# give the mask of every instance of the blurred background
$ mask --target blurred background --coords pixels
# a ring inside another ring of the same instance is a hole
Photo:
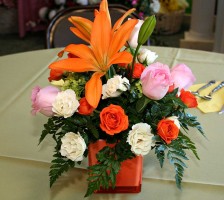
[[[224,19],[223,21],[224,0],[107,0],[111,4],[121,4],[129,8],[136,7],[136,13],[141,20],[155,13],[157,20],[157,24],[154,32],[150,39],[150,45],[181,48],[185,48],[224,53]],[[0,0],[0,56],[5,55],[22,52],[42,49],[46,49],[46,29],[53,17],[61,10],[74,6],[84,6],[98,4],[101,0]]]

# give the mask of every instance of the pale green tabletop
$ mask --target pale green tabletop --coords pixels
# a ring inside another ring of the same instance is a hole
[[[0,199],[7,200],[57,200],[84,199],[84,195],[87,188],[87,184],[86,180],[87,174],[85,169],[86,162],[79,168],[73,169],[59,179],[52,189],[49,188],[49,179],[48,175],[50,163],[52,157],[54,144],[50,137],[42,145],[38,146],[38,142],[42,129],[43,124],[46,122],[47,118],[40,114],[35,117],[30,114],[31,106],[30,96],[32,88],[37,85],[44,87],[49,84],[47,79],[49,74],[48,65],[57,58],[57,54],[61,49],[50,49],[16,54],[0,57],[0,83],[1,87],[0,98],[0,139],[1,143],[0,148]],[[201,122],[206,133],[207,139],[204,138],[194,130],[190,130],[190,135],[197,144],[200,161],[196,160],[192,155],[185,173],[182,192],[178,190],[175,185],[173,169],[167,162],[162,170],[152,150],[144,159],[144,163],[142,193],[136,194],[95,194],[86,199],[102,199],[143,200],[147,199],[160,200],[164,199],[171,200],[180,200],[199,199],[208,200],[224,200],[224,130],[223,132],[224,115],[220,115],[216,113],[202,114],[198,109],[192,109],[188,112],[198,116],[198,120]],[[224,80],[224,54],[220,54],[209,52],[182,49],[158,47],[149,47],[152,51],[156,51],[159,56],[157,61],[167,64],[171,67],[178,63],[185,63],[191,68],[197,79],[196,83],[203,83],[213,79],[218,80]]]

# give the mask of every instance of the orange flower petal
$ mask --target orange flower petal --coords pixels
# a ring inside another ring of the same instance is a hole
[[[111,19],[108,7],[108,3],[107,0],[102,0],[100,4],[100,9],[98,10],[103,11],[106,13],[107,17],[107,18],[109,21],[111,27]]]
[[[138,20],[132,19],[126,22],[115,32],[111,41],[111,43],[109,51],[109,56],[113,55],[114,54],[120,50],[124,45],[130,36],[131,33],[133,29],[138,22]]]
[[[93,63],[89,63],[87,60],[79,58],[69,58],[61,60],[52,63],[49,67],[50,69],[61,70],[73,72],[82,72],[93,71],[97,71],[95,67],[91,64]]]
[[[126,17],[132,13],[137,9],[133,8],[129,10],[122,16],[122,17],[117,20],[113,27],[113,32],[115,32],[121,25]]]
[[[130,63],[132,61],[133,55],[132,57],[131,53],[124,51],[122,52],[120,52],[118,53],[113,56],[112,57],[109,62],[108,66],[113,65],[111,64],[126,63]]]
[[[101,77],[106,73],[100,72],[95,72],[92,76],[90,80],[86,83],[85,88],[85,95],[86,99],[90,105],[94,108],[96,108],[97,107],[101,97],[102,91],[102,84]]]
[[[91,62],[92,61],[96,60],[95,59],[92,49],[91,50],[88,46],[81,44],[71,44],[67,46],[66,46],[64,50],[65,51],[70,53],[80,58],[82,58]]]
[[[79,34],[81,33],[84,37],[82,38],[85,38],[89,40],[90,38],[93,22],[88,19],[82,17],[72,16],[67,19],[79,30]],[[76,34],[76,31],[73,33]],[[77,35],[78,37],[80,36],[78,35]]]
[[[99,64],[102,66],[107,62],[107,53],[109,48],[111,37],[111,27],[108,18],[106,17],[106,13],[102,11],[103,12],[99,12],[95,18],[92,30],[91,37],[91,46],[95,55],[96,59],[97,59]]]
[[[87,36],[83,34],[79,29],[74,27],[70,27],[70,30],[78,37],[88,43],[90,43],[90,38],[89,37],[85,37]]]

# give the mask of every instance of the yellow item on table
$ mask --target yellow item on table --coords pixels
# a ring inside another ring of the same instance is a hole
[[[198,105],[198,109],[205,113],[216,112],[220,111],[224,104],[224,87],[222,88],[216,92],[212,94],[212,99],[210,100],[205,100],[199,97],[197,97]],[[221,81],[217,81],[216,83],[203,90],[199,92],[199,96],[201,96],[208,95],[215,87],[219,85]],[[201,83],[203,84],[198,84],[194,85],[189,88],[190,91],[196,91],[201,87],[207,83]]]

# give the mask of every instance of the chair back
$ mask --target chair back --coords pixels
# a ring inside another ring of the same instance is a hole
[[[86,44],[86,42],[82,40],[75,35],[70,31],[69,27],[73,27],[73,24],[67,20],[71,16],[78,16],[82,17],[87,18],[92,21],[93,21],[94,17],[94,10],[99,8],[99,5],[89,5],[87,6],[81,6],[71,7],[63,10],[57,13],[57,14],[51,21],[47,29],[46,36],[46,46],[47,48],[51,48],[64,47],[71,43],[76,44]],[[129,8],[126,7],[122,5],[116,4],[109,4],[109,9],[111,17],[111,21],[113,25]],[[137,13],[133,13],[129,16],[132,18],[138,18]]]

